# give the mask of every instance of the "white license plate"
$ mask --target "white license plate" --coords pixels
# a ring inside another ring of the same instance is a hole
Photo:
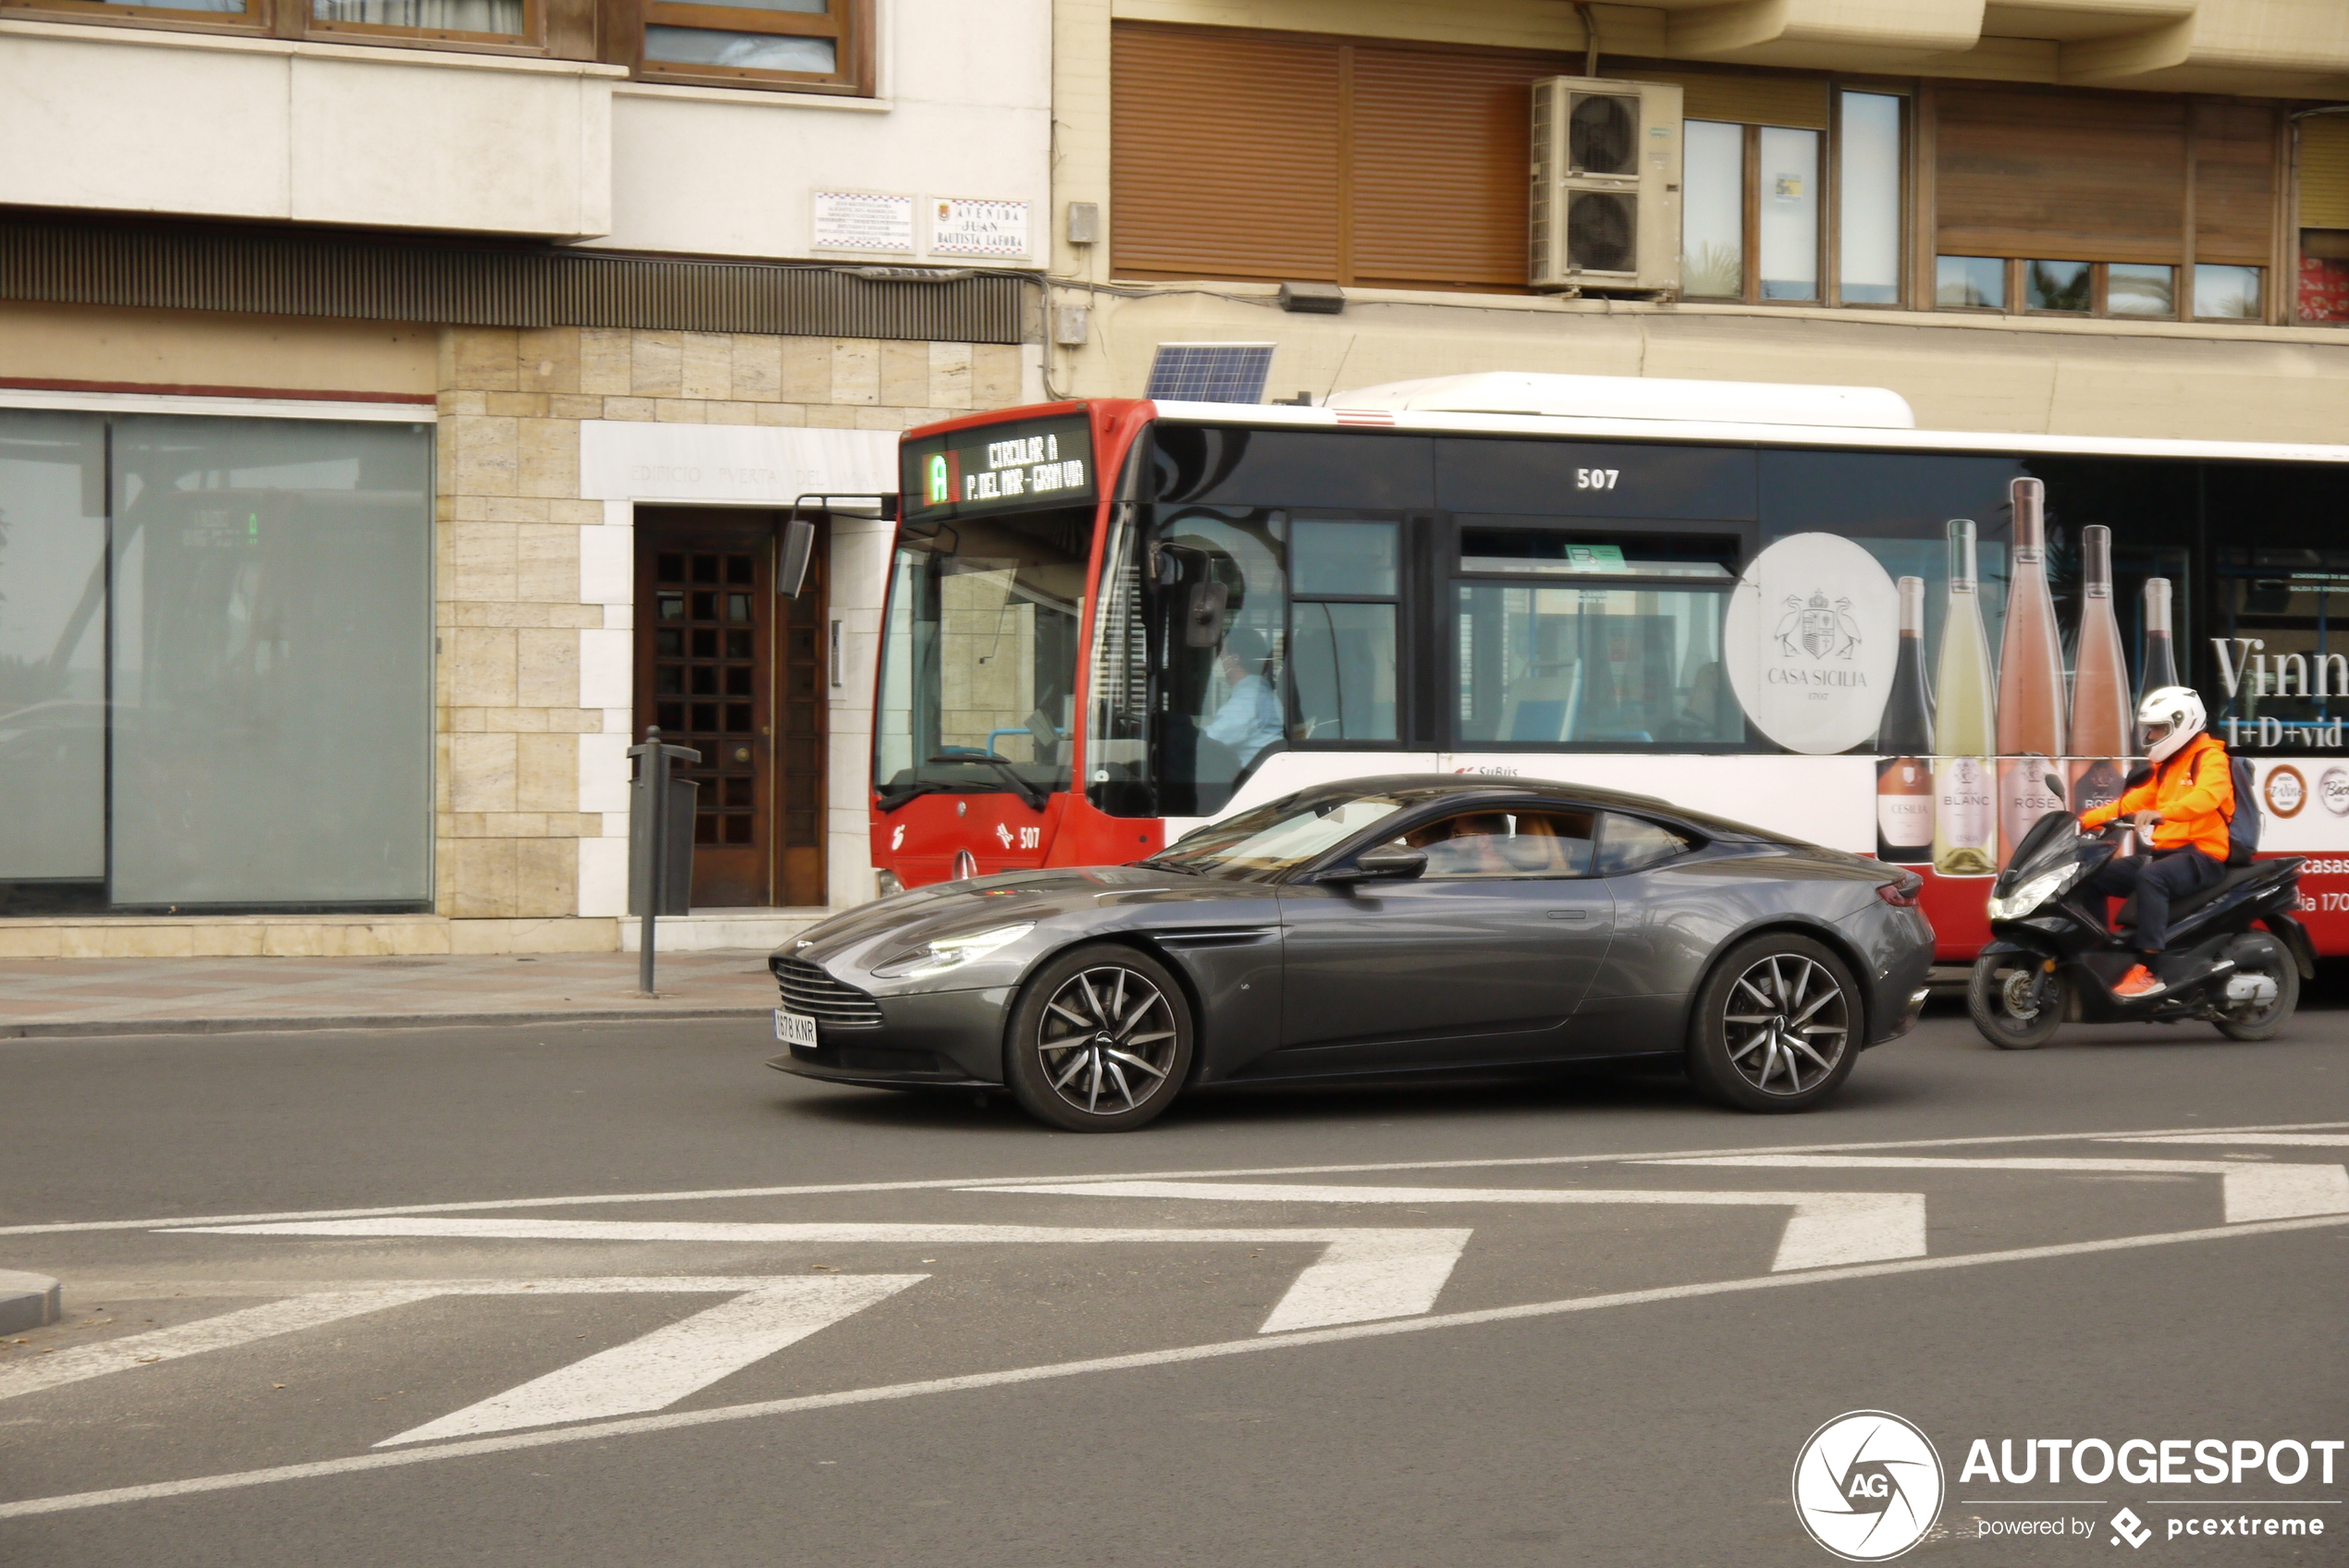
[[[818,1044],[817,1022],[814,1018],[780,1010],[774,1012],[774,1038],[793,1046],[815,1048]]]

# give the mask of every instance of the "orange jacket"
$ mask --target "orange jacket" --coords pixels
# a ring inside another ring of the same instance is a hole
[[[2093,828],[2141,810],[2157,810],[2161,819],[2153,829],[2153,848],[2166,850],[2191,847],[2224,864],[2229,852],[2228,821],[2235,806],[2230,763],[2225,746],[2205,731],[2156,768],[2153,778],[2128,790],[2115,802],[2081,814],[2083,827]]]

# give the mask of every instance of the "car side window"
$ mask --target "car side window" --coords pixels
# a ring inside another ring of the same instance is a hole
[[[1688,837],[1644,819],[1611,812],[1605,813],[1597,862],[1599,874],[1605,876],[1642,869],[1687,852],[1693,845]]]
[[[1454,816],[1414,829],[1394,841],[1425,851],[1428,860],[1422,879],[1473,877],[1555,877],[1589,876],[1593,861],[1594,812],[1567,810],[1533,811],[1481,810]]]

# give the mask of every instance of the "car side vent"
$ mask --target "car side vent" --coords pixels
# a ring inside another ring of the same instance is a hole
[[[1231,927],[1189,928],[1151,933],[1162,946],[1177,949],[1192,949],[1248,945],[1267,939],[1276,933],[1273,926],[1235,926]]]
[[[883,1021],[879,1004],[870,995],[837,980],[818,965],[803,960],[778,958],[771,961],[771,969],[778,982],[785,1010],[814,1017],[820,1026],[841,1028],[879,1027]]]

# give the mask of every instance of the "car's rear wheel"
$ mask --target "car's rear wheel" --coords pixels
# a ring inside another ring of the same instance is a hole
[[[1073,949],[1046,963],[1024,986],[1012,1011],[1005,1042],[1005,1080],[1024,1110],[1052,1126],[1078,1132],[1123,1132],[1154,1121],[1178,1095],[1193,1060],[1193,1023],[1186,995],[1163,964],[1130,948],[1103,944]]]
[[[1864,1009],[1849,969],[1829,949],[1818,942],[1792,933],[1766,933],[1739,944],[1717,962],[1697,997],[1688,1048],[1689,1073],[1699,1089],[1715,1101],[1740,1109],[1767,1113],[1809,1110],[1831,1095],[1848,1075],[1861,1043]]]

